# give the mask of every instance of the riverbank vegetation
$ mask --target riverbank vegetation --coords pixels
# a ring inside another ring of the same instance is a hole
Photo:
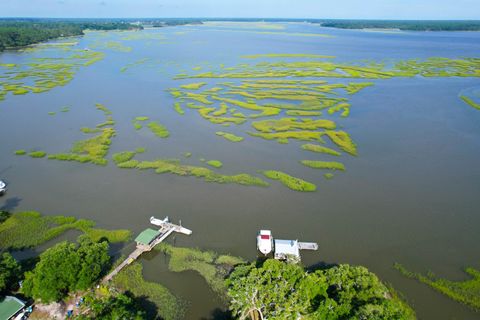
[[[436,21],[414,20],[328,20],[320,23],[323,27],[329,27],[347,29],[393,29],[413,31],[480,31],[480,21],[456,20],[440,20]]]
[[[470,279],[462,281],[454,281],[441,278],[430,272],[425,275],[407,270],[403,265],[396,263],[394,266],[401,274],[409,278],[414,279],[424,284],[456,301],[467,305],[477,310],[480,310],[480,270],[470,267],[465,269],[465,273],[469,275]]]
[[[360,266],[340,265],[308,272],[301,265],[289,264],[268,258],[265,262],[237,266],[226,280],[230,302],[230,309],[237,319],[346,319],[411,320],[415,319],[414,311],[372,273],[365,268]]]
[[[69,230],[77,230],[87,235],[95,241],[105,238],[110,242],[123,242],[128,240],[132,234],[127,230],[108,230],[95,228],[95,222],[90,220],[78,219],[70,216],[43,216],[39,213],[34,211],[26,211],[12,214],[3,222],[0,225],[0,248],[4,250],[10,250],[27,248],[37,246],[47,241],[59,236]]]
[[[79,36],[84,34],[83,30],[137,30],[143,27],[123,22],[103,20],[91,21],[72,19],[55,20],[47,19],[28,19],[10,18],[8,19],[0,19],[0,51],[7,49],[17,48],[57,38],[64,37]]]

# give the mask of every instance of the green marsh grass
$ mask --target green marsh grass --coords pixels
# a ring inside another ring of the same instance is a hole
[[[305,160],[301,160],[300,162],[304,165],[311,168],[319,169],[323,169],[336,170],[345,171],[345,167],[342,163],[333,161],[325,161]]]
[[[169,269],[174,272],[193,271],[198,272],[206,281],[213,291],[220,295],[221,297],[225,297],[226,291],[226,287],[224,281],[225,278],[234,266],[245,262],[242,258],[225,255],[218,255],[217,253],[210,251],[202,251],[198,249],[179,247],[175,247],[165,243],[161,243],[156,249],[166,253],[170,256],[169,265]]]
[[[326,147],[314,144],[303,144],[301,147],[302,149],[313,152],[319,153],[323,153],[335,156],[339,156],[342,154],[341,153],[333,149]]]
[[[104,237],[111,242],[123,242],[128,240],[132,234],[127,230],[107,230],[94,228],[95,224],[93,221],[80,219],[79,221],[75,217],[57,216],[42,216],[39,212],[30,211],[26,212],[20,212],[12,214],[9,218],[0,225],[0,248],[5,249],[19,249],[37,246],[64,233],[68,230],[78,230],[90,236],[95,242]]]
[[[170,134],[167,128],[157,122],[153,121],[153,122],[148,123],[147,127],[151,130],[152,133],[161,138],[167,138],[171,135]]]
[[[22,149],[18,150],[17,150],[13,153],[16,155],[25,155],[26,153],[26,151]]]
[[[177,297],[176,297],[165,287],[155,282],[148,282],[144,280],[142,272],[142,264],[135,262],[126,268],[125,268],[112,279],[113,286],[121,290],[130,292],[137,297],[143,297],[147,299],[147,301],[155,304],[158,314],[162,319],[171,320],[181,319],[184,312],[184,307]],[[158,316],[155,314],[149,314],[149,318],[154,319]]]
[[[262,171],[262,172],[267,178],[275,180],[279,180],[283,184],[289,188],[296,191],[307,192],[312,192],[316,190],[316,186],[312,183],[306,181],[289,175],[283,172],[279,171],[270,170]]]
[[[33,151],[29,153],[29,156],[33,158],[42,158],[46,156],[46,152],[42,151]]]
[[[397,263],[394,266],[401,274],[409,278],[414,279],[424,284],[458,302],[469,306],[477,310],[480,310],[480,270],[472,268],[466,268],[465,271],[470,277],[470,279],[462,281],[452,281],[447,279],[439,278],[430,272],[426,275],[409,271],[405,267]]]
[[[226,139],[232,142],[240,142],[244,140],[244,138],[230,133],[219,131],[215,133],[217,134],[215,135],[221,136]]]
[[[209,165],[215,168],[220,168],[224,165],[223,164],[221,161],[217,160],[208,160],[210,161],[205,162]]]

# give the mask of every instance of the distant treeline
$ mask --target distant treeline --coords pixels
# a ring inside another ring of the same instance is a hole
[[[0,51],[10,48],[15,48],[37,43],[56,38],[62,37],[83,35],[83,31],[87,29],[96,30],[119,30],[140,29],[143,27],[126,22],[103,20],[78,20],[74,19],[68,20],[44,19],[0,19]]]
[[[419,21],[411,20],[405,21],[383,20],[329,20],[320,22],[321,25],[325,27],[330,27],[346,29],[395,29],[415,31],[480,31],[480,21],[468,21],[464,20],[460,21],[446,21],[442,20],[434,21]]]

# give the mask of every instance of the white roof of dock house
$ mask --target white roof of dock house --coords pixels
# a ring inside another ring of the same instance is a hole
[[[274,242],[275,251],[274,256],[275,259],[283,260],[300,259],[300,251],[298,243],[298,240],[287,240],[275,239]]]

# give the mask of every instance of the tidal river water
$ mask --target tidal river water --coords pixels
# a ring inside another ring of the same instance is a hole
[[[291,139],[289,145],[249,136],[249,124],[226,127],[206,121],[193,109],[185,108],[184,116],[174,110],[175,99],[166,89],[202,80],[209,87],[223,81],[238,83],[241,79],[174,79],[177,74],[193,74],[262,61],[252,61],[241,56],[261,54],[302,54],[334,56],[338,63],[390,63],[411,59],[480,57],[480,33],[471,32],[373,32],[329,29],[309,24],[214,24],[182,26],[130,32],[90,32],[81,37],[69,39],[75,49],[105,52],[103,60],[78,69],[70,82],[42,93],[8,94],[0,104],[0,178],[8,182],[9,192],[0,199],[0,206],[13,211],[35,210],[47,215],[68,215],[95,220],[99,227],[130,229],[135,234],[149,226],[149,216],[168,217],[193,230],[192,236],[178,235],[170,239],[175,245],[193,247],[254,259],[256,255],[255,237],[259,229],[268,228],[279,238],[318,242],[319,251],[302,253],[302,262],[307,266],[322,262],[364,265],[399,291],[414,308],[419,319],[480,319],[479,314],[420,283],[406,278],[393,268],[395,261],[416,272],[433,271],[436,275],[454,280],[467,279],[462,269],[468,265],[480,269],[480,165],[480,112],[458,99],[461,91],[478,92],[479,77],[396,77],[389,79],[324,79],[330,82],[370,81],[374,84],[349,97],[350,115],[336,122],[357,144],[358,156],[342,155],[341,161],[347,169],[327,181],[320,171],[302,166],[299,161],[313,156],[300,148],[302,142]],[[118,168],[110,161],[107,166],[14,156],[15,149],[41,150],[51,153],[67,152],[74,142],[85,138],[80,127],[93,127],[105,119],[95,107],[100,102],[112,111],[116,131],[107,158],[116,152],[146,147],[142,159],[179,158],[186,164],[205,166],[199,158],[222,160],[223,168],[214,170],[224,174],[248,173],[259,176],[257,170],[273,169],[283,171],[316,184],[316,192],[296,192],[275,181],[268,187],[210,183],[198,178]],[[199,275],[193,272],[173,273],[168,271],[167,258],[161,253],[148,253],[140,259],[147,280],[161,283],[188,302],[187,319],[212,319],[224,306]],[[55,57],[66,54],[69,49],[52,46],[22,52],[8,51],[0,54],[0,63],[22,65],[37,57]],[[170,138],[157,138],[146,128],[135,130],[131,120],[138,116],[147,116],[169,128]],[[245,141],[234,143],[215,135],[215,131],[227,131],[245,137]],[[121,251],[127,254],[134,246],[130,242]],[[292,61],[296,58],[286,57],[274,61]],[[183,156],[184,152],[193,153],[189,159]],[[69,112],[59,112],[67,105]]]

